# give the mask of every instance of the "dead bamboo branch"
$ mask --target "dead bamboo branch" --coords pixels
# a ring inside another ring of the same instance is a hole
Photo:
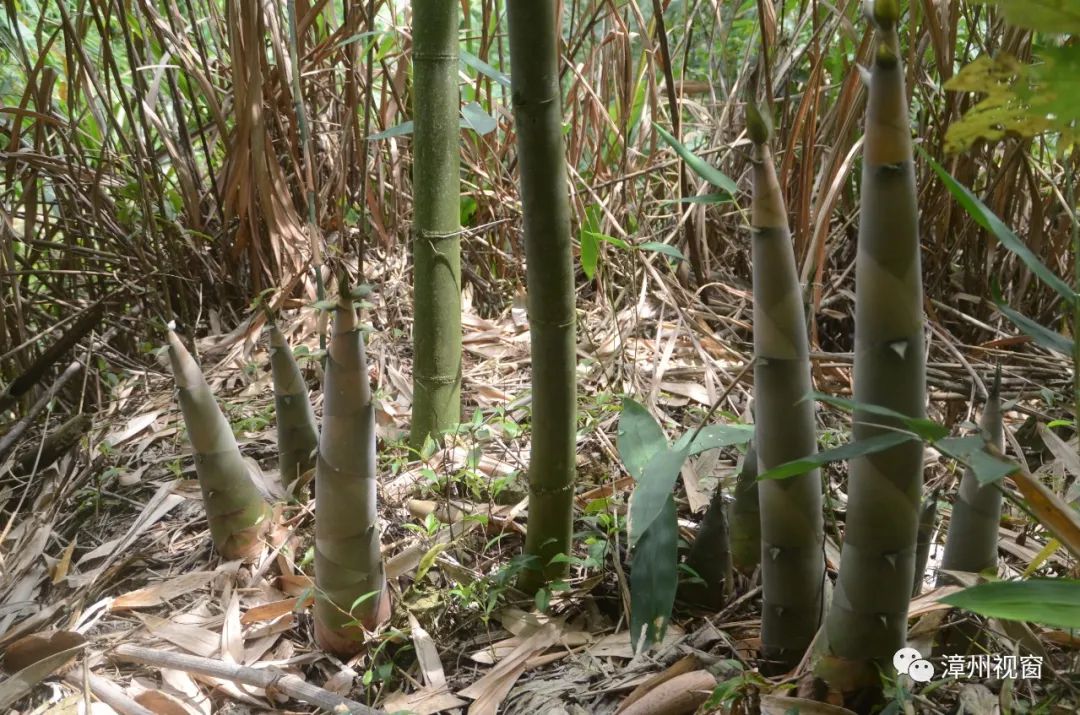
[[[354,715],[386,715],[384,711],[372,708],[308,683],[299,677],[284,672],[276,668],[265,668],[257,669],[196,656],[124,644],[111,651],[113,656],[126,661],[166,668],[172,668],[281,692],[291,697],[335,713],[350,713]]]

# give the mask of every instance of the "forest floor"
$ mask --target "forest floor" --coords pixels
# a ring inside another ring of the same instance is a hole
[[[218,662],[235,675],[241,666],[281,668],[321,689],[390,712],[614,713],[679,673],[706,670],[716,679],[716,711],[786,713],[807,690],[806,665],[782,678],[766,679],[756,672],[761,591],[755,575],[741,576],[730,604],[718,614],[680,608],[660,647],[635,657],[626,629],[629,607],[624,517],[633,482],[621,467],[614,439],[622,394],[648,404],[672,436],[696,425],[712,404],[727,393],[716,420],[743,419],[750,394],[749,295],[728,285],[709,311],[691,309],[670,275],[613,311],[604,300],[579,314],[579,461],[577,547],[568,577],[532,600],[513,590],[513,577],[524,529],[528,440],[529,336],[523,308],[516,304],[495,318],[480,318],[466,291],[463,430],[449,445],[417,455],[404,447],[410,409],[410,330],[405,266],[386,261],[374,277],[368,348],[378,403],[383,550],[395,607],[391,623],[372,635],[366,654],[345,663],[315,649],[310,618],[313,518],[308,496],[285,501],[277,471],[272,389],[260,319],[196,341],[204,370],[232,422],[245,455],[258,465],[264,490],[279,500],[264,554],[254,563],[225,562],[212,550],[184,431],[165,361],[148,368],[131,361],[117,377],[107,410],[95,416],[87,444],[29,479],[8,482],[0,498],[11,518],[3,528],[5,588],[0,617],[3,644],[55,628],[85,635],[82,669],[18,702],[18,713],[76,713],[87,685],[96,692],[110,683],[154,713],[309,712],[314,708],[271,687],[244,686],[239,675],[208,676],[175,664],[164,667],[112,652],[122,644],[170,650]],[[991,653],[1012,653],[1017,644],[1043,658],[1043,680],[948,679],[889,688],[895,712],[1078,712],[1077,690],[1062,674],[1077,671],[1080,637],[1052,629],[990,621]],[[933,326],[928,373],[936,418],[952,426],[974,419],[971,405],[996,362],[1002,362],[1009,426],[1024,440],[1023,419],[1038,415],[1040,394],[1063,389],[1069,373],[1029,347],[1002,344],[961,345],[939,324]],[[680,525],[689,541],[714,489],[729,489],[740,454],[732,450],[704,454],[684,470],[679,488]],[[1062,571],[1068,564],[1025,519],[1014,517],[1000,530],[1004,573]],[[926,646],[947,613],[931,580],[911,607],[912,642]],[[819,353],[813,361],[817,390],[850,395],[850,353]],[[308,308],[290,312],[283,326],[294,348],[318,352],[319,313]],[[956,485],[957,469],[928,449],[927,491]],[[849,417],[822,409],[823,444],[843,442]],[[1045,460],[1031,469],[1060,482],[1070,470],[1047,441]],[[835,513],[842,511],[843,464],[827,469]],[[839,563],[834,518],[827,527],[829,568]],[[318,360],[301,361],[312,387],[320,380]],[[803,704],[801,713],[849,712]],[[312,389],[316,413],[321,413],[321,391]],[[648,270],[667,271],[660,258]]]

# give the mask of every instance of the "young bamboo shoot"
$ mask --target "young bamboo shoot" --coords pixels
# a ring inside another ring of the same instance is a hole
[[[906,93],[897,26],[900,14],[897,0],[875,0],[870,13],[879,37],[870,77],[864,139],[860,215],[856,263],[854,396],[856,403],[886,407],[915,419],[925,416],[925,368],[918,214]],[[905,645],[908,606],[913,583],[919,506],[922,488],[923,444],[913,439],[886,450],[852,459],[849,464],[848,505],[839,575],[826,622],[827,642],[835,659],[829,664],[831,672],[845,674],[845,690],[880,689],[878,666],[890,668],[893,654]],[[853,415],[853,440],[867,439],[904,425],[858,408]]]
[[[250,471],[241,454],[230,424],[220,409],[197,363],[174,331],[169,329],[168,336],[170,362],[177,388],[178,400],[194,455],[196,470],[214,546],[225,559],[253,558],[261,548],[261,536],[268,524],[269,508],[251,477]]]
[[[318,443],[318,432],[305,381],[288,343],[277,325],[271,322],[269,326],[270,360],[274,388],[280,475],[286,489],[315,466]]]
[[[317,640],[321,648],[346,657],[360,651],[364,644],[364,628],[371,629],[389,617],[389,603],[377,524],[375,416],[362,333],[351,298],[344,289],[336,307],[331,341],[328,347],[324,392],[323,419],[316,473],[315,626]]]
[[[782,194],[768,144],[769,127],[753,106],[748,104],[748,131],[753,144],[752,260],[754,304],[754,374],[755,438],[758,465],[764,470],[813,455],[817,448],[814,403],[806,398],[811,388],[809,350],[802,296]],[[763,596],[762,627],[762,651],[772,670],[785,670],[798,663],[818,629],[823,615],[823,590],[825,575],[820,471],[813,469],[789,479],[758,481],[761,521],[761,557]]]

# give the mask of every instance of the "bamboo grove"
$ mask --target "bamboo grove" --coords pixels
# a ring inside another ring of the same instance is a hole
[[[513,149],[502,158],[514,175],[529,347],[527,503],[514,592],[541,606],[581,552],[575,530],[583,504],[574,497],[580,467],[581,342],[578,269],[574,237],[587,281],[608,281],[597,255],[606,250],[650,271],[668,269],[706,301],[712,290],[690,210],[671,235],[681,237],[690,259],[672,244],[632,239],[599,202],[574,215],[581,197],[568,156],[567,115],[579,110],[569,98],[563,2],[510,0],[505,4],[506,55],[493,65],[462,51],[463,35],[476,30],[459,0],[421,0],[410,6],[409,78],[363,111],[364,122],[407,99],[408,124],[378,132],[351,115],[342,151],[348,160],[328,185],[358,184],[354,193],[334,196],[334,230],[325,233],[314,218],[320,171],[310,126],[326,119],[306,114],[300,64],[327,46],[303,47],[298,4],[288,3],[288,47],[281,64],[295,95],[298,150],[280,162],[265,146],[272,134],[259,52],[267,27],[252,5],[226,2],[230,46],[249,48],[234,59],[237,104],[251,108],[227,135],[234,150],[222,172],[216,210],[237,229],[237,245],[272,267],[259,281],[295,276],[254,314],[266,328],[282,495],[262,490],[181,328],[169,322],[166,349],[213,548],[224,559],[253,560],[264,552],[282,501],[313,510],[313,632],[318,648],[346,659],[361,653],[400,611],[383,556],[379,503],[381,472],[372,358],[368,345],[366,265],[379,258],[372,237],[383,223],[371,210],[367,152],[381,138],[409,136],[412,213],[401,246],[411,266],[411,382],[408,447],[413,458],[463,443],[463,394],[468,395],[463,343],[464,281],[488,269],[471,262],[471,218],[463,190],[485,182],[463,163],[471,142],[484,143],[483,120],[462,96],[462,60],[481,70],[505,96]],[[634,492],[615,519],[626,546],[609,552],[628,591],[627,638],[638,653],[661,641],[677,607],[715,615],[740,598],[739,587],[760,581],[760,672],[774,677],[799,672],[803,663],[847,706],[864,713],[881,706],[885,684],[895,681],[893,654],[908,645],[910,603],[922,588],[942,490],[923,487],[927,444],[962,466],[937,575],[939,587],[959,581],[949,574],[996,576],[1006,477],[1065,551],[1077,556],[1080,528],[1025,468],[1006,459],[1001,368],[986,391],[976,434],[959,438],[928,418],[926,283],[920,222],[920,166],[913,145],[901,2],[864,0],[866,69],[858,76],[866,99],[861,146],[848,157],[859,176],[828,190],[858,196],[857,227],[853,228],[854,324],[850,399],[815,392],[813,296],[825,266],[799,263],[817,237],[794,231],[784,193],[792,152],[777,158],[768,38],[739,109],[719,121],[741,124],[736,148],[748,159],[746,190],[684,144],[661,4],[656,4],[657,53],[672,116],[654,115],[656,153],[669,148],[680,179],[671,203],[733,205],[749,255],[747,297],[752,303],[752,360],[726,378],[752,385],[752,403],[741,420],[713,409],[662,421],[615,375],[610,384],[624,386],[613,449]],[[741,452],[732,481],[717,487],[690,539],[678,516],[679,481],[718,448]],[[1034,257],[1007,243],[996,217],[928,155],[928,164],[961,205],[1027,265],[1035,282],[1057,292],[1080,329],[1080,297]],[[374,22],[374,8],[347,2],[346,32],[335,38],[349,64],[347,100],[359,106],[363,71],[370,84],[379,38],[355,31]],[[297,282],[317,283],[316,317],[323,345],[313,370],[302,371],[283,330]],[[1020,315],[995,294],[997,308],[1036,342],[1075,359],[1080,352],[1075,340]],[[850,443],[821,449],[819,402],[850,414]],[[963,624],[940,629],[936,653],[979,649],[981,633]],[[828,502],[828,464],[847,463],[842,528]],[[276,193],[277,178],[293,164],[305,181],[302,203]],[[287,238],[285,251],[264,252],[256,240],[264,230]],[[720,341],[720,324],[686,320],[699,337]],[[716,193],[692,195],[691,171]],[[154,16],[155,30],[173,35],[170,17]],[[830,528],[840,547],[838,564],[827,553]],[[314,374],[322,404],[308,392]],[[222,124],[222,106],[205,122]],[[180,212],[198,214],[197,199]],[[1072,385],[1080,408],[1080,377]]]

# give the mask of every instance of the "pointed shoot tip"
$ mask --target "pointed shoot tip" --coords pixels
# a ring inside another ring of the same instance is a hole
[[[770,123],[753,102],[746,102],[745,117],[748,134],[752,142],[757,145],[762,145],[768,142],[771,134],[771,128]]]

